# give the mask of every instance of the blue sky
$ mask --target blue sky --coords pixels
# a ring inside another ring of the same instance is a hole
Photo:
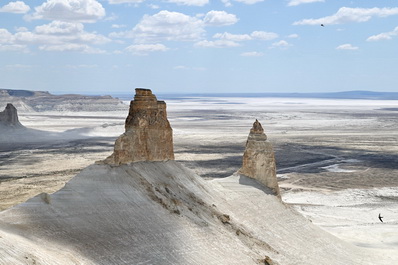
[[[132,92],[135,87],[151,88],[155,93],[160,93],[291,92],[324,92],[353,90],[398,91],[398,2],[382,0],[375,1],[315,0],[165,0],[161,1],[143,0],[39,0],[9,1],[0,0],[0,88],[44,90],[54,93],[109,94]]]

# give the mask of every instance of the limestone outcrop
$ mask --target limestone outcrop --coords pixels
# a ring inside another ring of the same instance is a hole
[[[267,137],[261,124],[257,119],[253,125],[250,131],[246,145],[245,151],[243,157],[243,161],[242,166],[238,173],[249,177],[255,179],[264,185],[272,190],[274,194],[280,197],[280,191],[276,175],[276,166],[273,148],[271,143],[267,139]]]
[[[8,103],[4,111],[0,112],[0,125],[4,125],[8,127],[18,128],[22,128],[23,126],[19,121],[18,117],[17,110],[12,104]]]
[[[155,95],[148,89],[137,88],[134,98],[131,102],[128,116],[125,125],[125,133],[120,136],[115,142],[114,153],[104,161],[104,163],[117,165],[140,161],[161,161],[174,160],[173,141],[173,135],[171,126],[167,118],[166,105],[165,101],[158,101]]]

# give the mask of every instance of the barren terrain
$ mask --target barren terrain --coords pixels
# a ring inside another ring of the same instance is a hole
[[[354,100],[255,98],[196,98],[166,99],[169,119],[174,131],[175,155],[176,159],[206,179],[228,177],[239,169],[246,139],[255,118],[261,122],[269,139],[274,146],[280,184],[284,201],[293,205],[316,224],[339,237],[358,246],[383,250],[398,250],[398,244],[398,171],[398,115],[397,111],[398,101],[386,100]],[[30,129],[39,130],[40,137],[35,134],[28,136],[15,134],[11,137],[0,135],[0,209],[6,209],[44,191],[50,193],[60,188],[83,168],[111,155],[114,141],[124,130],[123,126],[127,111],[126,105],[126,111],[73,113],[63,112],[19,113],[21,123]],[[384,224],[376,218],[380,212],[384,217]]]

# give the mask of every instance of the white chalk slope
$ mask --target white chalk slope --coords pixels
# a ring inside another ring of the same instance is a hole
[[[367,251],[344,242],[325,232],[271,195],[255,181],[241,176],[232,176],[224,179],[205,181],[175,161],[163,162],[142,162],[116,167],[105,165],[93,165],[85,169],[68,183],[63,189],[51,195],[42,194],[24,203],[0,213],[0,264],[185,264],[267,264],[264,259],[267,255],[272,260],[269,264],[343,265],[388,264]]]

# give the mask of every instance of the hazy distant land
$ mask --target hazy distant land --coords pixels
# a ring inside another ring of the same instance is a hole
[[[265,98],[269,97],[274,98],[307,98],[330,99],[361,99],[384,100],[398,100],[398,92],[385,92],[363,91],[357,90],[355,91],[332,92],[306,93],[245,93],[204,93],[182,94],[166,94],[160,95],[165,99],[199,97],[236,97]]]

